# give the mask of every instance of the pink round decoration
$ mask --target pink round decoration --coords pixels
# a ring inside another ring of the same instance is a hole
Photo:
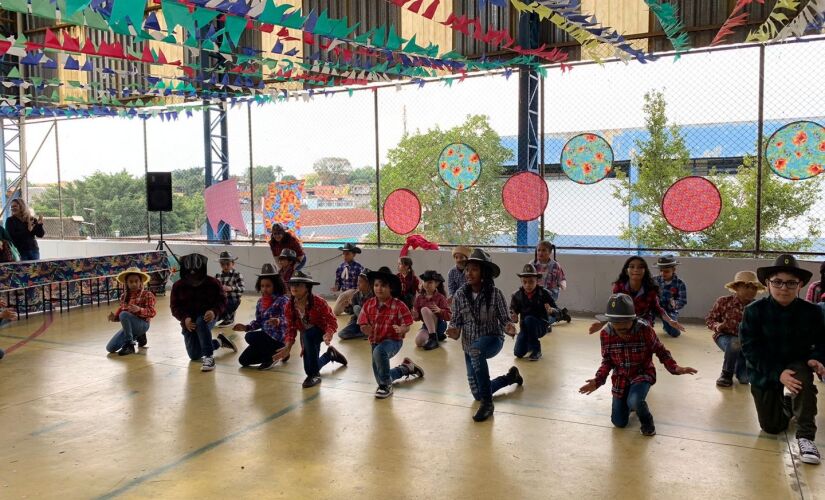
[[[416,229],[421,219],[421,204],[417,196],[411,191],[407,189],[397,189],[391,193],[385,200],[382,212],[384,221],[387,227],[396,234],[402,235],[407,234]]]
[[[539,218],[544,212],[548,204],[549,194],[546,182],[538,174],[531,172],[521,172],[509,178],[504,185],[502,191],[502,203],[509,214],[517,220],[522,221],[530,221]]]
[[[722,201],[719,189],[710,181],[700,176],[689,176],[677,181],[668,189],[663,198],[661,209],[666,220],[674,228],[684,232],[699,232],[711,227],[717,220],[721,212],[722,206]]]

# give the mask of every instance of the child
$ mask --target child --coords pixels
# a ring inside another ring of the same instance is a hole
[[[420,282],[413,269],[413,263],[411,257],[400,257],[397,265],[398,273],[397,275],[401,284],[401,294],[400,299],[407,305],[408,309],[412,309],[415,297],[419,290],[420,286]]]
[[[372,288],[369,281],[368,274],[371,271],[365,267],[358,279],[358,290],[353,296],[351,302],[353,313],[347,326],[337,333],[341,340],[358,339],[365,339],[368,337],[362,332],[358,322],[358,317],[362,308],[366,301],[373,297]]]
[[[7,305],[4,300],[0,299],[0,327],[3,327],[10,323],[10,321],[17,319],[17,315],[13,310],[7,309]],[[5,356],[5,351],[0,348],[0,360]]]
[[[223,288],[218,280],[207,275],[207,257],[196,253],[182,256],[179,262],[181,279],[173,284],[170,299],[170,306],[173,316],[180,321],[187,353],[192,361],[202,360],[201,372],[209,372],[215,370],[214,351],[222,347],[238,352],[236,347],[224,334],[218,334],[218,340],[212,339],[211,331],[218,317],[225,311],[226,299]]]
[[[287,231],[284,225],[280,223],[274,223],[271,227],[271,237],[269,241],[270,248],[274,259],[278,260],[284,249],[290,249],[295,252],[297,261],[296,271],[302,269],[306,262],[307,258],[300,242],[291,232]]]
[[[445,333],[448,322],[451,318],[451,311],[444,290],[444,278],[434,270],[428,270],[419,277],[424,284],[421,292],[415,298],[412,314],[414,320],[423,322],[422,326],[415,338],[415,342],[418,347],[422,347],[426,350],[431,350],[439,347],[439,341],[446,339]]]
[[[368,277],[372,284],[374,296],[363,305],[358,321],[362,331],[368,335],[372,350],[372,367],[378,386],[374,396],[379,399],[385,399],[392,395],[392,382],[404,376],[408,377],[414,375],[420,378],[424,376],[424,371],[408,358],[404,358],[402,364],[390,370],[389,362],[401,349],[404,337],[413,321],[409,310],[403,302],[398,299],[401,291],[401,284],[397,276],[391,273],[390,268],[382,267],[377,271],[369,272]]]
[[[536,270],[542,276],[539,280],[539,284],[548,290],[553,297],[554,301],[558,301],[559,295],[561,290],[567,288],[567,283],[564,271],[558,262],[550,256],[555,252],[555,246],[547,240],[540,241],[536,247],[534,260],[532,263]]]
[[[285,248],[277,258],[278,272],[284,283],[288,283],[296,269],[296,265],[298,261],[297,255],[295,251],[291,249]]]
[[[680,311],[684,308],[687,303],[687,295],[686,284],[676,274],[676,267],[680,264],[673,255],[666,255],[658,259],[656,265],[660,272],[660,275],[655,277],[654,281],[659,288],[659,302],[664,310],[666,311],[672,320],[677,321]],[[680,336],[681,332],[667,323],[663,322],[664,331],[673,338]]]
[[[289,282],[291,297],[285,308],[286,328],[284,340],[285,345],[276,352],[273,361],[288,359],[296,338],[300,333],[304,370],[306,375],[302,388],[311,388],[321,383],[320,369],[330,362],[336,362],[346,366],[348,361],[338,350],[331,346],[332,337],[337,328],[337,320],[330,307],[322,297],[312,294],[313,287],[321,284],[314,281],[311,276],[297,270]],[[319,356],[322,341],[328,346],[326,353]]]
[[[146,334],[150,325],[150,321],[156,314],[155,306],[156,302],[155,294],[144,288],[150,279],[149,275],[134,267],[119,273],[116,277],[116,281],[126,289],[121,293],[119,308],[108,316],[108,321],[121,323],[121,329],[114,335],[106,346],[106,350],[110,353],[117,352],[118,356],[123,356],[136,353],[135,342],[142,348],[147,344]]]
[[[222,321],[218,325],[219,327],[230,325],[234,320],[235,313],[240,305],[242,294],[244,293],[245,285],[243,276],[234,269],[237,258],[233,256],[227,251],[220,252],[219,261],[222,271],[215,276],[221,284],[227,298],[225,311],[222,317]]]
[[[758,280],[756,274],[750,271],[741,271],[736,273],[733,281],[724,286],[734,294],[718,298],[706,318],[706,325],[713,333],[713,340],[724,353],[722,372],[715,384],[720,387],[732,387],[734,373],[741,384],[748,384],[747,368],[738,334],[745,307],[753,301],[757,293],[766,289]]]
[[[825,262],[820,264],[820,280],[811,282],[807,290],[806,297],[807,301],[815,304],[819,304],[821,308],[825,311],[825,290],[823,290],[823,286],[825,283]]]
[[[339,249],[342,253],[343,262],[339,266],[336,271],[335,284],[331,291],[336,292],[341,292],[337,299],[333,308],[335,316],[341,315],[351,304],[352,296],[357,292],[357,284],[358,278],[363,271],[363,266],[354,260],[356,255],[361,253],[361,249],[351,243],[348,243]]]
[[[613,401],[611,419],[614,426],[621,428],[627,427],[630,412],[635,411],[641,424],[641,433],[645,436],[654,436],[656,432],[653,417],[646,402],[647,393],[656,381],[656,372],[652,359],[654,353],[671,374],[677,375],[694,374],[698,371],[689,367],[680,367],[658,338],[652,327],[645,320],[638,318],[632,297],[622,293],[610,295],[605,314],[596,316],[600,321],[608,323],[600,332],[602,362],[594,378],[590,379],[578,390],[582,394],[590,394],[606,383],[608,373],[613,370],[612,381]]]
[[[633,298],[635,311],[638,317],[645,320],[652,328],[655,313],[658,312],[664,322],[678,330],[685,331],[683,326],[670,318],[666,311],[660,306],[658,288],[651,276],[649,269],[645,260],[638,256],[632,256],[626,260],[617,279],[613,284],[612,293],[625,293]],[[601,321],[592,324],[589,330],[591,334],[601,330],[604,325]]]
[[[465,267],[467,260],[471,253],[471,249],[469,247],[460,245],[454,248],[452,255],[455,262],[455,267],[450,270],[448,274],[448,289],[450,302],[457,291],[466,284],[465,271]]]
[[[514,355],[520,359],[530,352],[529,361],[537,361],[542,357],[540,339],[549,331],[553,331],[551,326],[556,320],[556,316],[559,312],[551,293],[545,288],[538,285],[538,281],[542,276],[532,264],[525,264],[522,273],[517,274],[523,286],[512,295],[510,305],[511,320],[515,323],[520,321],[520,328],[514,348]]]
[[[456,293],[452,306],[452,318],[446,333],[453,339],[461,338],[469,384],[473,397],[482,403],[472,420],[479,422],[486,420],[493,415],[494,409],[492,395],[498,390],[512,384],[523,385],[523,379],[515,366],[511,367],[507,374],[491,380],[487,360],[498,354],[504,345],[504,334],[515,336],[515,326],[510,320],[504,295],[495,285],[494,279],[500,275],[500,269],[483,250],[476,248],[467,260],[466,271],[467,284]]]
[[[233,331],[246,332],[245,337],[248,347],[240,354],[239,361],[243,367],[259,364],[258,370],[268,370],[274,363],[273,358],[277,351],[283,347],[286,327],[285,314],[285,307],[289,300],[286,296],[286,287],[280,276],[271,264],[264,264],[257,278],[255,289],[262,295],[256,304],[255,319],[246,325],[240,323],[233,326]]]

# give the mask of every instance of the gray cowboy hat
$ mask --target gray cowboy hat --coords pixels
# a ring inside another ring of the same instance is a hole
[[[234,262],[238,260],[238,257],[233,256],[230,252],[226,251],[222,251],[219,256],[219,262],[222,261],[229,261]]]
[[[289,285],[297,284],[316,285],[320,285],[320,283],[313,280],[312,276],[308,274],[301,271],[296,271],[293,275],[288,282]]]
[[[665,255],[658,258],[655,266],[659,268],[665,268],[674,267],[681,264],[674,255]]]
[[[493,278],[497,278],[500,274],[500,270],[499,266],[492,262],[491,256],[486,252],[479,248],[475,248],[466,262],[475,262],[484,267],[488,267],[492,272]]]
[[[525,277],[534,277],[539,278],[543,275],[538,272],[533,264],[528,263],[524,265],[521,273],[517,273],[517,276],[522,278]]]
[[[809,282],[812,276],[811,272],[800,267],[795,257],[789,254],[784,254],[777,257],[772,266],[761,267],[757,268],[757,277],[762,284],[767,285],[767,281],[769,277],[778,273],[783,272],[791,274],[795,276],[801,280],[803,286]]]
[[[262,265],[261,272],[256,276],[261,277],[274,276],[279,275],[274,266],[270,263],[266,263]]]
[[[608,322],[613,321],[630,320],[636,318],[635,308],[633,300],[629,295],[621,293],[610,295],[606,308],[605,314],[595,316],[599,321]]]
[[[296,262],[298,261],[297,254],[295,251],[291,249],[286,248],[281,251],[281,252],[278,258],[283,258]]]

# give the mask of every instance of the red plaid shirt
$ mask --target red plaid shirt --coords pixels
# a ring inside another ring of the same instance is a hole
[[[289,300],[284,309],[284,314],[286,321],[286,331],[284,335],[284,343],[289,344],[294,343],[297,336],[303,331],[311,326],[315,326],[321,329],[325,335],[333,334],[337,329],[337,320],[328,303],[323,298],[313,294],[313,304],[312,308],[305,311],[304,317],[299,317],[298,311],[294,306],[294,298]]]
[[[120,296],[120,305],[114,315],[118,317],[121,312],[128,311],[128,305],[137,305],[141,310],[134,315],[148,322],[157,314],[155,309],[156,299],[155,295],[149,290],[143,289],[136,293],[123,291]],[[127,303],[127,295],[129,296]]]
[[[437,315],[438,319],[446,321],[450,321],[451,317],[451,309],[446,297],[439,292],[435,292],[432,297],[428,297],[425,293],[420,293],[416,295],[413,307],[412,314],[415,320],[421,320],[421,310],[434,305],[440,309],[440,311]]]
[[[717,299],[706,318],[706,325],[713,333],[714,342],[720,335],[729,335],[738,336],[739,326],[742,320],[744,309],[747,304],[743,303],[736,295],[729,295]]]
[[[630,385],[639,382],[647,382],[654,385],[656,381],[656,372],[652,359],[654,353],[670,373],[674,373],[678,365],[671,355],[658,338],[653,328],[642,320],[636,320],[632,328],[629,338],[625,339],[621,338],[609,323],[600,332],[602,363],[596,374],[595,378],[599,385],[603,385],[606,381],[608,375],[612,369],[612,392],[615,397],[623,398]]]
[[[662,318],[667,314],[660,304],[658,291],[652,290],[647,290],[643,287],[635,293],[631,291],[628,283],[620,283],[616,282],[613,287],[612,293],[623,293],[628,295],[633,298],[636,316],[644,320],[651,325],[654,323],[654,316],[657,311]]]
[[[370,324],[373,328],[373,333],[369,335],[369,340],[371,344],[377,344],[387,339],[396,340],[403,340],[405,334],[399,334],[394,331],[393,326],[411,325],[413,321],[410,311],[406,305],[398,299],[392,297],[389,301],[379,304],[377,298],[372,297],[363,305],[358,320],[359,325]]]

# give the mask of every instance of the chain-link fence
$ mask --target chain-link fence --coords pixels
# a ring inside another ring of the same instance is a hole
[[[322,92],[285,94],[273,104],[238,103],[228,109],[229,176],[236,181],[245,228],[232,228],[232,241],[265,244],[272,222],[280,222],[310,245],[339,245],[350,241],[368,245],[399,245],[411,232],[443,245],[466,244],[515,248],[548,237],[562,249],[583,252],[669,250],[697,255],[781,251],[825,253],[820,221],[824,202],[820,175],[825,148],[820,125],[825,123],[825,97],[820,90],[825,72],[817,62],[825,46],[822,38],[765,46],[755,45],[691,51],[676,61],[668,55],[648,64],[578,63],[563,71],[551,67],[542,78],[538,109],[539,157],[537,172],[545,175],[546,187],[507,181],[529,165],[519,154],[519,71]],[[40,158],[35,169],[52,169],[56,174],[30,177],[29,198],[36,211],[56,219],[62,205],[63,227],[46,231],[53,238],[159,238],[158,214],[145,212],[144,170],[173,172],[174,211],[163,216],[166,240],[207,240],[203,162],[182,160],[180,149],[203,149],[204,121],[197,116],[171,121],[105,121],[125,139],[118,150],[140,160],[124,170],[111,150],[107,170],[86,171],[64,139],[84,122],[59,122],[63,183],[57,184],[57,161]],[[538,216],[517,239],[516,217]],[[37,147],[30,133],[29,154]]]

